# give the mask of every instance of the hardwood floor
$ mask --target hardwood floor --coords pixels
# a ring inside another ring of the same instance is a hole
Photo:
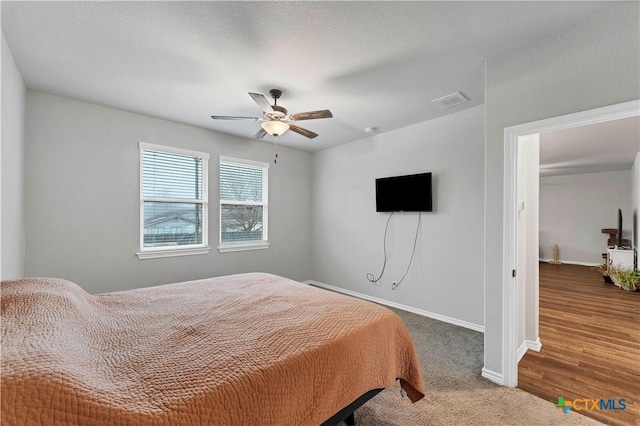
[[[625,292],[611,284],[606,284],[600,274],[589,267],[574,265],[556,265],[540,263],[540,338],[543,346],[540,352],[528,351],[518,365],[519,388],[556,404],[560,395],[569,402],[579,399],[625,399],[626,410],[579,410],[580,413],[610,425],[640,425],[640,292]],[[577,406],[583,408],[584,402]]]

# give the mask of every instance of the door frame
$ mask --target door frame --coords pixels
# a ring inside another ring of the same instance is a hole
[[[516,194],[517,186],[517,146],[519,137],[539,133],[593,124],[640,115],[640,99],[627,102],[522,124],[508,127],[504,129],[504,144],[503,227],[503,278],[502,345],[503,385],[511,387],[517,386],[518,345],[517,341],[518,319],[518,279],[524,279],[524,276],[513,276],[512,271],[516,269],[517,261],[517,198]],[[534,256],[538,259],[538,253],[527,253],[526,256]]]

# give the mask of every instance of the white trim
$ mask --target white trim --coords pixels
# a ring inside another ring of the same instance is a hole
[[[144,201],[150,202],[173,203],[178,203],[199,204],[203,204],[206,202],[201,199],[194,199],[174,198],[152,197],[144,197]]]
[[[589,110],[558,116],[504,128],[519,136],[536,133],[546,132],[571,128],[600,123],[618,119],[633,117],[640,115],[640,99]]]
[[[538,338],[535,342],[530,340],[525,340],[522,344],[518,350],[517,356],[518,364],[522,358],[526,353],[529,350],[533,350],[537,352],[540,352],[542,345],[540,339]]]
[[[541,120],[504,128],[503,223],[503,291],[502,329],[502,378],[505,386],[517,386],[517,332],[518,328],[517,319],[517,282],[511,277],[511,271],[515,268],[516,262],[517,234],[515,226],[517,214],[515,193],[517,182],[517,141],[520,136],[587,125],[640,115],[640,100],[636,100],[618,104]]]
[[[147,259],[180,256],[207,254],[210,250],[208,242],[209,227],[208,212],[209,159],[210,157],[208,153],[189,150],[175,147],[152,144],[143,142],[139,142],[139,227],[139,250],[136,254],[140,260]],[[143,151],[150,151],[163,152],[200,158],[202,159],[202,195],[201,199],[181,199],[150,197],[143,197]],[[178,247],[174,246],[144,247],[144,201],[157,202],[176,202],[194,204],[200,204],[202,212],[202,244],[183,246]]]
[[[500,385],[504,385],[502,375],[496,372],[483,367],[482,369],[481,376],[495,383]]]
[[[162,152],[166,152],[183,155],[203,158],[204,159],[209,160],[210,156],[209,153],[194,151],[176,147],[160,145],[148,143],[140,141],[139,144],[139,150],[148,150]]]
[[[564,260],[559,261],[563,264],[567,264],[585,266],[591,267],[598,266],[604,263],[604,262],[600,263],[586,262],[576,261]],[[553,261],[553,259],[549,258],[540,258],[539,261],[542,262],[549,263]]]
[[[379,298],[363,294],[313,280],[306,280],[304,283],[351,296],[370,301],[420,315],[451,324],[480,332],[484,332],[484,327],[480,325],[475,324],[449,317],[405,305]]]
[[[527,342],[528,341],[526,341],[522,343],[517,352],[517,358],[518,364],[522,358],[526,353],[528,349]]]
[[[265,203],[261,202],[249,201],[239,201],[225,200],[221,199],[220,202],[221,205],[234,205],[255,206],[265,206]]]
[[[197,255],[206,254],[210,251],[210,247],[202,247],[198,248],[192,248],[170,249],[166,249],[151,251],[140,252],[136,253],[137,257],[142,260],[147,259],[170,257],[193,255]]]
[[[269,190],[268,186],[269,180],[269,172],[270,164],[265,162],[257,161],[219,155],[218,176],[220,179],[220,166],[222,163],[251,165],[261,168],[262,174],[262,202],[225,200],[219,199],[218,207],[219,215],[218,240],[218,249],[220,253],[243,251],[250,250],[267,249],[271,245],[268,241],[269,195]],[[263,211],[262,216],[262,241],[243,241],[235,243],[222,242],[222,205],[240,205],[261,206]]]
[[[264,243],[267,243],[268,248],[269,213],[269,191],[268,187],[269,179],[269,163],[263,163],[262,174],[263,214],[263,222],[262,227],[263,233],[262,235]]]
[[[244,164],[257,166],[265,168],[269,168],[270,167],[270,163],[253,160],[251,160],[220,155],[219,158],[219,162],[235,163],[239,163]]]
[[[255,250],[266,249],[270,247],[270,243],[267,241],[254,241],[250,242],[226,243],[221,243],[218,247],[219,253],[235,252],[242,251]]]
[[[517,352],[516,348],[517,330],[517,304],[518,296],[518,285],[517,280],[511,272],[517,268],[517,241],[511,241],[512,237],[517,235],[517,184],[516,177],[517,155],[517,139],[520,135],[511,132],[509,127],[504,129],[504,177],[510,176],[509,181],[505,183],[503,197],[503,269],[502,273],[503,279],[502,348],[502,384],[511,387],[517,386]]]
[[[527,348],[533,350],[537,352],[540,352],[542,347],[542,344],[539,337],[538,337],[536,341],[526,340]]]

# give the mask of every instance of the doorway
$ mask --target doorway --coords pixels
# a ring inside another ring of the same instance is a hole
[[[640,115],[640,100],[637,100],[562,116],[505,128],[504,135],[504,154],[503,233],[503,337],[503,385],[513,387],[517,386],[518,360],[524,354],[519,338],[525,330],[532,330],[535,335],[538,329],[537,280],[535,284],[536,288],[529,288],[525,286],[528,267],[523,272],[521,266],[538,262],[538,248],[521,233],[537,232],[518,223],[518,216],[522,208],[523,200],[519,200],[518,181],[526,180],[522,165],[518,163],[518,150],[522,153],[527,143],[533,140],[538,141],[540,133],[597,123]],[[540,344],[538,337],[529,335],[527,341],[533,342],[529,348],[525,346],[524,350],[529,349],[539,350]],[[519,264],[522,273],[518,273]]]

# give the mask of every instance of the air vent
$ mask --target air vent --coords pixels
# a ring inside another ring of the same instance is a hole
[[[431,101],[441,109],[447,109],[455,106],[470,101],[463,94],[459,92],[453,93]]]

